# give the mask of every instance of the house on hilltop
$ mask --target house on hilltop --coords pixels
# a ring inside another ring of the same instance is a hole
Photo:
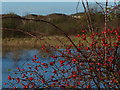
[[[71,17],[78,19],[82,18],[84,15],[84,13],[75,13],[77,14],[72,14]]]

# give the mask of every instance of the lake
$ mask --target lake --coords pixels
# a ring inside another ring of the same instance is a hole
[[[7,78],[10,73],[11,72],[15,70],[17,68],[15,67],[20,67],[25,63],[28,61],[26,60],[30,61],[33,57],[34,55],[38,55],[39,54],[38,50],[16,50],[14,51],[8,52],[6,53],[5,51],[5,54],[2,59],[2,83],[5,83],[9,80]],[[46,60],[44,58],[41,60]],[[4,86],[7,87],[7,86],[8,85]]]
[[[12,75],[16,77],[14,74],[10,74],[14,72],[14,71],[18,71],[16,69],[16,67],[22,67],[23,63],[24,64],[24,68],[25,68],[29,67],[26,65],[27,63],[35,65],[39,65],[37,64],[35,64],[31,63],[31,59],[32,60],[34,55],[38,56],[38,60],[43,63],[47,63],[54,62],[54,60],[64,60],[64,58],[61,58],[61,57],[57,59],[52,58],[49,56],[49,53],[47,54],[40,50],[36,49],[32,49],[30,50],[17,50],[9,52],[2,53],[4,54],[4,55],[2,59],[2,83],[4,83],[8,82],[8,78],[7,80],[8,75]],[[64,78],[65,77],[68,77],[70,75],[71,71],[75,70],[76,71],[75,65],[73,62],[73,66],[67,65],[69,62],[69,60],[67,64],[67,62],[63,64],[66,66],[61,67],[59,66],[62,65],[58,62],[56,62],[56,66],[54,67],[44,68],[44,70],[39,70],[39,74],[42,75],[44,75],[46,79],[49,79],[50,81],[50,76],[54,76],[54,74],[50,72],[55,71],[53,70],[60,67],[61,71],[62,70],[70,70],[70,72],[64,73]],[[85,71],[83,67],[80,68],[82,71],[81,75],[85,75],[83,74],[88,72],[86,69]],[[58,52],[51,52],[50,54],[55,55],[60,55],[60,53]],[[59,74],[61,75],[59,76],[60,75],[57,76],[55,77],[58,78],[61,76],[62,75],[63,75],[61,72]],[[76,50],[73,49],[72,51],[74,54]],[[21,77],[21,74],[17,74],[17,78],[18,76]],[[4,88],[8,87],[8,85],[4,85]],[[17,87],[22,87],[22,86],[18,84]],[[86,83],[84,87],[84,89],[87,84],[88,86],[88,83]],[[45,73],[42,71],[47,71],[47,73],[43,74]],[[102,83],[101,86],[102,87],[104,87]],[[93,86],[93,88],[96,88],[96,86]],[[120,53],[120,48],[118,52]],[[61,51],[64,51],[62,48]],[[88,66],[86,63],[86,67]],[[29,75],[27,76],[31,76],[33,75]],[[90,82],[93,83],[93,81]],[[41,83],[40,81],[39,84]],[[71,68],[72,66],[72,70]],[[80,82],[82,82],[81,80]]]
[[[3,53],[4,55],[2,59],[2,83],[4,83],[8,82],[8,78],[7,80],[8,75],[12,75],[10,74],[14,72],[12,71],[16,71],[16,67],[20,67],[24,64],[25,64],[24,67],[24,68],[28,68],[27,67],[26,63],[30,62],[28,63],[32,64],[31,62],[31,58],[32,60],[34,55],[35,55],[39,57],[39,61],[41,61],[43,63],[53,62],[55,60],[52,58],[48,56],[50,55],[45,53],[37,49],[32,49],[34,50],[17,50],[5,53]],[[46,75],[45,73],[45,77],[49,79],[51,75],[55,75],[52,73],[51,72],[55,69],[52,68],[54,67],[49,67],[51,68],[44,69],[48,71],[47,73]],[[49,54],[56,55],[60,55],[61,54],[57,52],[53,52]],[[65,66],[60,69],[62,69],[66,68],[67,69],[72,68],[69,66]],[[8,85],[4,85],[4,88],[8,87]],[[41,71],[39,72],[42,74],[45,72]],[[60,66],[59,62],[57,62],[57,66],[58,65]],[[65,74],[66,78],[68,75],[69,74]],[[21,87],[21,85],[18,85],[18,87]],[[62,58],[57,58],[60,59]],[[27,75],[30,76],[32,75]],[[49,70],[50,71],[51,71],[50,73]]]

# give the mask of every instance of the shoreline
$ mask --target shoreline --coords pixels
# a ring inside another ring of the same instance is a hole
[[[41,40],[39,40],[35,38],[6,38],[2,39],[2,47],[9,48],[9,47],[14,48],[39,48],[43,45],[49,46],[50,45],[55,47],[58,46],[61,48],[65,48],[65,46],[63,45],[69,46],[67,45],[71,45],[71,43],[66,37],[62,36],[45,36],[44,38],[43,36]],[[87,40],[83,40],[80,38],[76,38],[78,37],[71,35],[73,36],[69,36],[75,44],[76,45],[78,45],[82,43],[86,46],[89,46],[89,43],[93,42],[92,41],[89,37],[85,39]],[[115,37],[114,39],[113,39],[109,42],[115,43],[116,41]],[[98,41],[98,45],[100,46],[101,45],[101,41]],[[97,40],[97,37],[96,38]]]

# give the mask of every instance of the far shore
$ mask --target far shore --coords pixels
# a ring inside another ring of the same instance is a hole
[[[40,38],[40,40],[39,40],[36,38],[4,38],[2,41],[2,47],[5,48],[3,47],[8,48],[27,48],[25,49],[30,48],[39,48],[43,45],[49,46],[50,45],[55,47],[58,46],[61,48],[65,48],[65,46],[71,45],[71,42],[64,36],[49,36],[45,37]],[[78,45],[82,43],[86,46],[90,45],[88,44],[92,42],[92,40],[88,37],[85,41],[80,38],[77,38],[73,35],[71,36],[70,37],[75,44]],[[110,41],[115,42],[117,41],[114,39]],[[98,44],[102,43],[99,41],[98,41],[99,42]]]

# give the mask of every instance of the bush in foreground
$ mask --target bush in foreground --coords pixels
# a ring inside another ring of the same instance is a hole
[[[50,60],[44,61],[40,58],[35,55],[34,54],[33,59],[27,62],[21,67],[17,67],[16,69],[17,69],[14,73],[14,74],[9,75],[8,78],[9,82],[4,84],[11,88],[22,88],[20,87],[27,88],[48,88],[52,87],[69,88],[120,88],[120,72],[119,67],[120,69],[120,63],[119,65],[120,60],[118,51],[119,47],[120,35],[118,35],[118,30],[119,32],[120,28],[116,28],[118,29],[114,29],[110,30],[110,29],[105,30],[104,29],[102,33],[93,33],[92,32],[90,36],[85,36],[86,31],[82,30],[83,34],[79,34],[75,36],[77,38],[83,41],[83,42],[76,45],[73,44],[65,46],[67,48],[63,49],[60,49],[59,46],[53,47],[55,46],[47,45],[42,45],[41,50],[42,50],[47,53],[49,53]],[[87,45],[83,45],[86,41]],[[87,37],[89,37],[90,38],[89,41]],[[55,52],[51,54],[50,52]]]

